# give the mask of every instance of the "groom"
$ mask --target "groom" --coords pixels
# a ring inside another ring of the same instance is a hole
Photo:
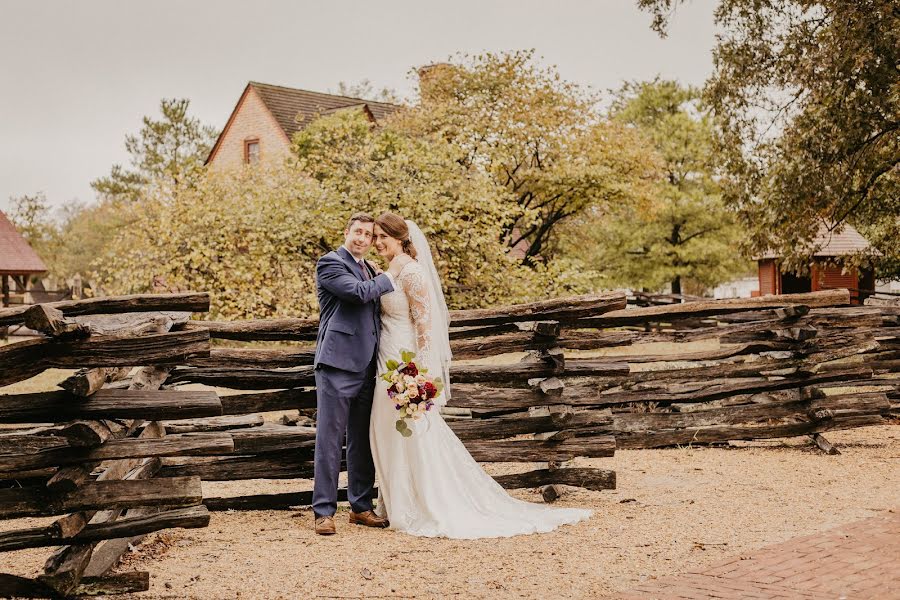
[[[365,212],[352,215],[346,230],[344,245],[318,259],[316,270],[317,292],[320,309],[320,319],[314,363],[317,398],[317,423],[315,448],[313,505],[316,534],[330,535],[335,533],[334,515],[336,511],[338,479],[341,468],[341,453],[345,433],[347,444],[348,498],[351,506],[349,522],[374,527],[388,527],[388,520],[374,515],[372,504],[375,470],[369,442],[369,428],[375,381],[377,345],[380,334],[379,297],[394,290],[394,273],[377,274],[363,259],[373,242],[374,219]]]

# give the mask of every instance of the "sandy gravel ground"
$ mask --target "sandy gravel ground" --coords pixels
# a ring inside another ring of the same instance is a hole
[[[890,510],[900,510],[900,426],[888,425],[828,434],[828,438],[844,452],[839,456],[823,456],[803,439],[749,443],[730,448],[689,448],[617,452],[614,458],[577,461],[581,464],[616,469],[619,489],[608,493],[569,489],[559,505],[592,507],[596,514],[587,521],[546,534],[495,540],[460,541],[416,538],[393,532],[348,526],[344,508],[339,512],[338,535],[330,538],[314,536],[310,510],[215,513],[208,529],[167,531],[151,535],[129,555],[120,570],[150,570],[151,591],[129,597],[218,599],[235,598],[596,598],[644,580],[713,564],[722,558]],[[309,489],[310,481],[205,483],[207,495],[228,495]],[[37,574],[50,548],[0,554],[0,571],[26,575]],[[48,523],[53,519],[24,519],[0,523],[3,530]],[[518,490],[515,496],[539,502],[535,490]],[[493,465],[494,472],[509,472],[523,465]]]

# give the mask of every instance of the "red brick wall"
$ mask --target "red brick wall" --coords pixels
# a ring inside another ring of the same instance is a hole
[[[758,262],[759,267],[758,271],[759,277],[759,295],[775,294],[778,293],[777,286],[777,271],[774,259],[763,259]]]
[[[244,163],[244,140],[259,138],[260,161],[268,161],[282,159],[289,153],[290,145],[283,131],[263,103],[254,89],[250,87],[237,108],[233,117],[223,133],[219,145],[209,163],[211,168],[221,169],[237,167]]]

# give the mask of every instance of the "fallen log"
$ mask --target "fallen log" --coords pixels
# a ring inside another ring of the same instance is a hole
[[[611,436],[598,436],[589,438],[573,438],[559,441],[551,440],[464,440],[463,444],[477,462],[542,462],[555,461],[562,462],[578,457],[609,457],[614,455],[616,448],[616,440]]]
[[[24,324],[28,328],[42,333],[48,336],[59,339],[73,339],[90,336],[91,332],[89,327],[66,319],[61,311],[48,305],[38,305],[28,308],[23,315]]]
[[[101,510],[113,508],[128,508],[140,506],[158,506],[181,507],[201,504],[202,492],[199,477],[173,477],[142,480],[88,482],[70,493],[55,494],[41,487],[8,489],[0,490],[0,517],[7,519],[34,516],[49,516],[77,511]]]
[[[82,369],[73,375],[62,381],[59,386],[77,396],[84,397],[90,396],[102,388],[105,384],[125,379],[131,371],[131,367],[100,367],[91,369]]]
[[[282,453],[275,453],[252,456],[200,457],[193,458],[185,457],[173,457],[163,458],[160,475],[166,477],[187,477],[192,476],[201,477],[205,481],[226,481],[256,479],[279,479],[312,478],[313,474],[312,452],[307,452],[303,457],[296,451]]]
[[[109,427],[98,421],[90,421],[81,420],[63,424],[36,428],[9,433],[0,434],[0,454],[25,453],[35,452],[55,447],[94,447],[102,444],[113,435]]]

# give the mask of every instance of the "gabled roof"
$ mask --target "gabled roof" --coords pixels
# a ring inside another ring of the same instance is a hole
[[[272,85],[251,81],[248,85],[253,87],[259,94],[266,106],[274,116],[289,138],[319,115],[339,109],[365,105],[377,122],[401,107],[397,105],[361,99]]]
[[[256,92],[283,132],[287,140],[291,140],[294,134],[319,116],[332,113],[343,108],[361,107],[370,118],[377,122],[401,108],[401,106],[389,103],[374,101],[255,82],[249,82],[234,109],[226,125],[206,159],[207,163],[214,157],[232,122],[245,97],[251,88]]]
[[[0,274],[13,275],[23,275],[47,272],[47,267],[2,211],[0,211]]]
[[[826,226],[820,225],[818,233],[812,244],[814,257],[833,257],[844,256],[864,252],[871,249],[871,245],[852,225],[844,224],[839,234],[835,231],[829,231]],[[770,250],[755,258],[762,259],[779,258],[779,255]]]

